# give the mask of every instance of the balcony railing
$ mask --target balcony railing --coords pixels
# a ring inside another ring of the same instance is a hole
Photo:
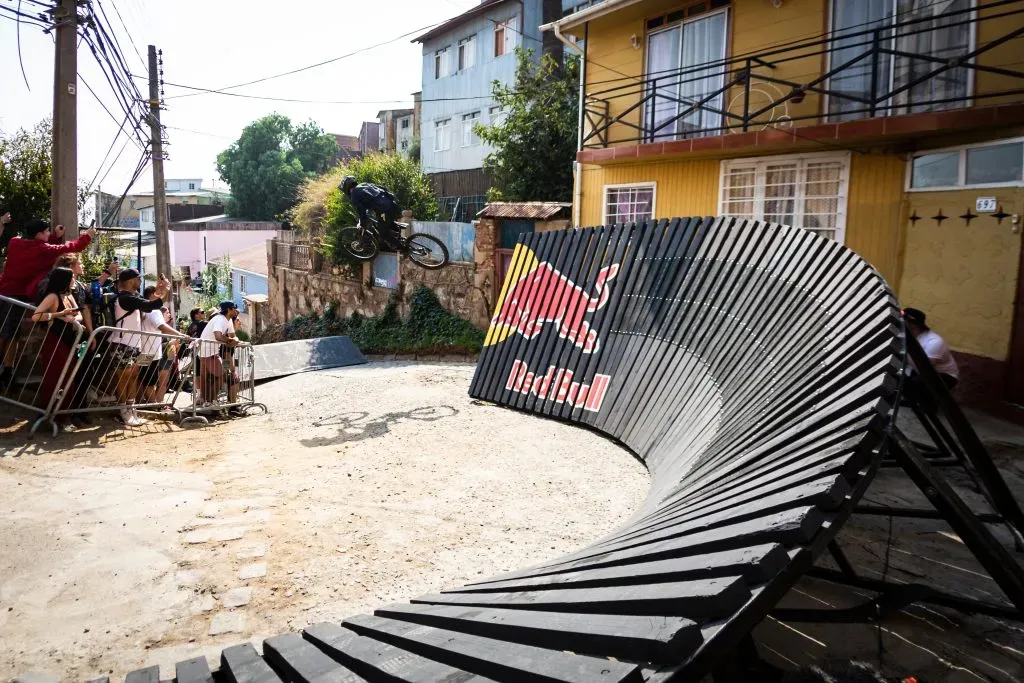
[[[620,144],[658,142],[731,133],[933,111],[1024,100],[1024,72],[1017,68],[1024,63],[1024,0],[1002,0],[975,7],[888,23],[878,22],[866,29],[837,31],[822,39],[795,43],[753,55],[743,55],[687,67],[648,74],[642,79],[619,79],[592,85],[584,100],[582,147],[599,148]],[[977,41],[979,24],[986,24],[986,42]],[[988,79],[983,89],[978,87],[981,75]]]
[[[292,269],[307,271],[312,269],[311,250],[309,244],[289,243],[273,240],[273,264],[276,266],[281,266]]]

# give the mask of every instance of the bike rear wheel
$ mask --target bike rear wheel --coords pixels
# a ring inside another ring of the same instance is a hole
[[[372,260],[377,255],[379,248],[378,242],[369,231],[355,227],[341,229],[338,238],[340,247],[357,260],[366,261]]]
[[[432,235],[423,233],[413,233],[406,241],[407,254],[413,262],[426,269],[439,269],[447,265],[449,258],[447,249],[441,240]]]

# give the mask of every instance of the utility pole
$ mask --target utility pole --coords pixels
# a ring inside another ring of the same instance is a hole
[[[78,237],[77,187],[77,29],[78,21],[76,0],[59,0],[58,6],[54,8],[55,30],[55,52],[52,157],[51,225],[64,225],[69,241]]]
[[[157,255],[157,277],[171,277],[171,268],[168,229],[168,218],[166,204],[166,193],[163,164],[164,158],[162,142],[162,128],[160,122],[160,77],[156,47],[151,44],[148,48],[149,78],[149,94],[154,200],[154,206]],[[174,312],[169,300],[168,307]]]

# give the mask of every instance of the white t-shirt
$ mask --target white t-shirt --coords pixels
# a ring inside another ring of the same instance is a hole
[[[917,340],[939,374],[947,374],[959,380],[958,367],[946,342],[935,331],[929,330],[917,335]]]
[[[199,350],[199,357],[203,358],[213,356],[218,354],[222,344],[216,340],[215,333],[219,332],[226,337],[229,333],[234,334],[234,325],[226,316],[219,314],[212,317],[205,327],[200,337]]]
[[[163,338],[155,336],[141,335],[141,344],[140,353],[143,354],[153,356],[154,360],[158,361],[162,359],[162,346]],[[142,328],[143,332],[160,333],[160,328],[165,322],[162,311],[158,309],[144,314],[142,314]]]
[[[115,301],[114,311],[116,326],[119,329],[111,333],[110,337],[110,341],[139,349],[141,346],[141,335],[138,334],[141,328],[141,316],[139,311],[126,312],[120,305],[118,301]]]

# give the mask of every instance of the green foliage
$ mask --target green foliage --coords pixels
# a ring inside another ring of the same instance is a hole
[[[81,257],[85,275],[87,281],[91,281],[100,275],[103,269],[117,256],[116,249],[118,245],[118,241],[112,238],[109,233],[98,232],[87,250],[81,253]]]
[[[12,135],[0,137],[0,215],[10,211],[13,220],[6,227],[2,245],[29,221],[35,219],[49,220],[51,201],[52,175],[51,150],[52,146],[52,121],[48,118],[40,122],[31,130],[20,129]]]
[[[206,309],[212,306],[217,306],[222,301],[233,298],[233,283],[231,277],[231,264],[230,257],[226,256],[223,259],[208,263],[202,274],[203,292],[198,297],[199,305]]]
[[[239,139],[217,157],[217,169],[221,178],[231,185],[232,196],[227,205],[227,214],[254,220],[271,220],[277,218],[295,203],[298,190],[303,181],[325,172],[337,154],[338,146],[333,136],[325,133],[312,121],[295,126],[286,116],[272,113],[246,126]]]
[[[444,309],[434,292],[425,286],[419,286],[412,293],[409,318],[403,321],[399,314],[399,298],[394,293],[380,316],[365,317],[357,312],[346,318],[337,316],[337,304],[332,304],[320,315],[313,314],[296,317],[284,325],[261,333],[257,343],[273,341],[316,338],[328,336],[346,335],[365,353],[478,353],[482,347],[484,333],[465,320]]]
[[[420,163],[421,159],[421,139],[418,135],[413,137],[409,147],[408,156],[410,160]]]
[[[381,186],[393,193],[401,207],[412,211],[414,217],[419,220],[433,220],[437,213],[437,200],[428,180],[417,162],[395,153],[377,153],[368,155],[339,170],[332,170],[328,175],[339,180],[342,176],[353,175],[359,183],[368,182]],[[327,229],[327,238],[325,242],[325,252],[337,263],[349,261],[346,252],[337,245],[335,238],[341,228],[355,225],[358,221],[355,209],[351,202],[336,187],[324,199],[324,215],[322,222]]]
[[[511,86],[494,81],[493,96],[504,115],[497,123],[489,126],[477,125],[476,131],[480,138],[495,149],[484,159],[484,165],[500,195],[505,201],[571,201],[573,182],[572,164],[576,153],[578,116],[579,60],[570,56],[563,65],[550,55],[543,55],[538,63],[533,57],[533,49],[517,51],[518,62],[515,81]]]

